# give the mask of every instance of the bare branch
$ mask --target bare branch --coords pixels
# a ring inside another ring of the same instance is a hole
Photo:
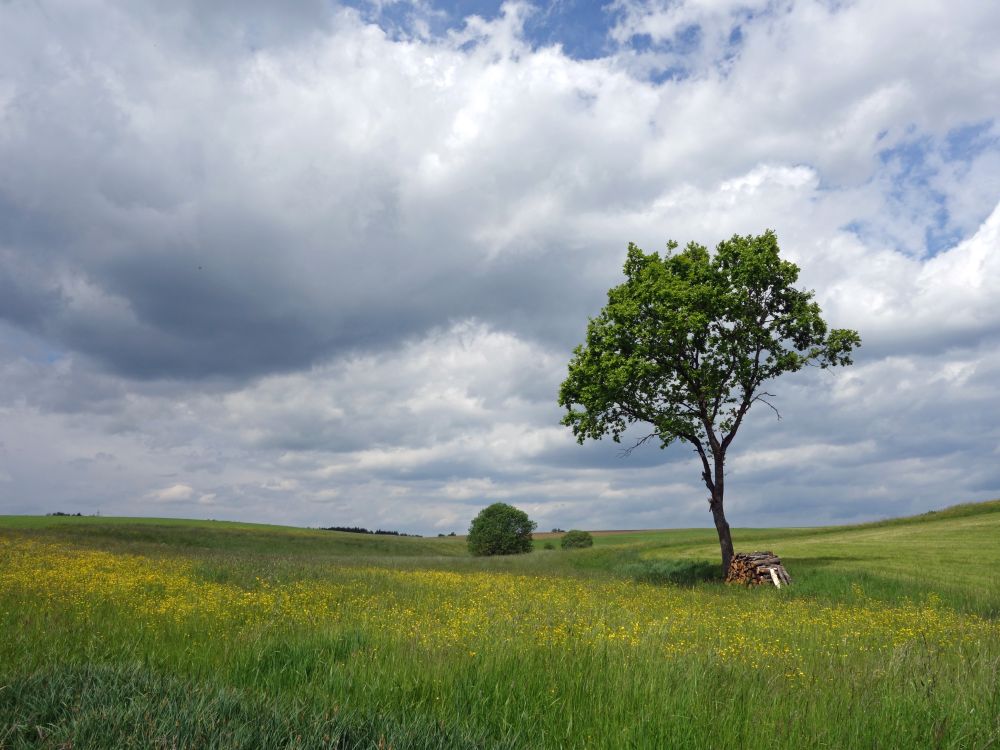
[[[758,401],[760,401],[770,407],[775,413],[779,422],[781,419],[781,415],[777,408],[764,397],[766,396],[771,398],[775,397],[774,394],[763,392],[754,397],[751,403]]]
[[[619,450],[619,458],[624,458],[630,456],[633,451],[644,444],[651,439],[658,436],[658,432],[654,432],[647,435],[638,440],[635,444],[628,448],[623,448]]]

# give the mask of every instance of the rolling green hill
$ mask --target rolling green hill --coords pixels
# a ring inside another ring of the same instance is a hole
[[[866,524],[831,527],[734,530],[733,535],[737,550],[748,551],[766,549],[777,552],[796,581],[796,595],[835,597],[845,595],[856,585],[864,586],[869,595],[889,599],[920,596],[934,592],[957,608],[997,618],[1000,611],[1000,499],[986,502],[959,505],[936,512]],[[632,569],[654,574],[660,561],[682,567],[683,561],[717,564],[720,549],[713,529],[646,532],[595,537],[596,548],[615,549],[622,558],[634,557],[641,562]]]
[[[605,575],[651,582],[694,584],[718,579],[719,548],[713,528],[595,533],[595,548],[568,553],[545,550],[537,541],[533,555],[498,558],[470,558],[463,537],[429,538],[360,534],[251,523],[143,518],[41,516],[0,516],[0,533],[15,533],[87,547],[151,554],[182,552],[210,562],[221,556],[251,556],[273,573],[291,565],[301,574],[303,562],[313,566],[322,561],[355,564],[374,563],[463,570],[498,570],[546,575]],[[771,549],[781,556],[796,582],[795,595],[835,598],[846,595],[861,584],[869,596],[890,600],[936,593],[955,608],[996,618],[1000,612],[1000,500],[959,505],[921,515],[847,526],[733,530],[737,550]]]
[[[529,555],[471,558],[461,538],[408,538],[226,522],[78,517],[0,517],[0,748],[182,747],[187,748],[537,748],[898,747],[983,748],[1000,746],[1000,501],[990,501],[908,518],[854,526],[733,531],[737,550],[771,549],[780,555],[796,583],[783,589],[724,586],[719,581],[718,546],[711,528],[598,534],[593,549],[537,549]]]
[[[318,557],[406,557],[451,556],[465,554],[464,547],[451,540],[431,538],[352,533],[272,525],[217,521],[154,518],[47,516],[0,516],[0,531],[9,530],[36,538],[58,539],[69,543],[100,548],[149,553],[179,550],[194,553],[205,552],[244,553],[311,558]]]

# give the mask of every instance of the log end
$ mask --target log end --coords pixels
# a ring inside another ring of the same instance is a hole
[[[760,585],[772,585],[779,588],[783,585],[790,585],[792,580],[781,562],[780,558],[771,551],[760,551],[762,552],[735,553],[731,561],[725,579],[725,583],[738,583],[749,586]]]

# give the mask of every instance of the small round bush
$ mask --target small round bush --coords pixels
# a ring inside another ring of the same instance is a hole
[[[526,513],[510,505],[503,503],[495,503],[481,510],[470,526],[467,541],[470,552],[478,556],[515,554],[530,552],[532,548],[532,532],[536,527],[536,523],[530,520]]]
[[[553,550],[555,549],[555,545],[550,541],[546,541],[543,545],[543,549],[548,550]]]
[[[585,548],[593,546],[593,537],[589,532],[580,530],[570,530],[561,538],[561,545],[563,549]]]

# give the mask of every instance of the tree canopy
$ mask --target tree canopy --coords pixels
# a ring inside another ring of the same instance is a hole
[[[777,237],[771,229],[758,236],[735,236],[718,244],[714,253],[693,241],[677,253],[678,243],[669,241],[667,254],[646,253],[630,242],[624,269],[626,281],[608,291],[608,303],[588,325],[585,343],[575,349],[558,401],[567,410],[562,423],[571,427],[579,443],[609,435],[617,442],[632,423],[645,423],[652,428],[636,444],[655,438],[663,448],[678,440],[689,443],[699,455],[721,544],[724,568],[732,557],[732,545],[723,509],[725,454],[751,406],[774,396],[762,388],[774,377],[812,365],[822,368],[852,364],[851,353],[861,343],[857,331],[828,328],[812,291],[795,288],[800,268],[780,258]]]
[[[533,546],[532,533],[536,527],[536,523],[530,520],[526,513],[508,504],[498,502],[484,508],[476,517],[470,526],[467,541],[470,552],[477,556],[516,554],[530,552]]]

